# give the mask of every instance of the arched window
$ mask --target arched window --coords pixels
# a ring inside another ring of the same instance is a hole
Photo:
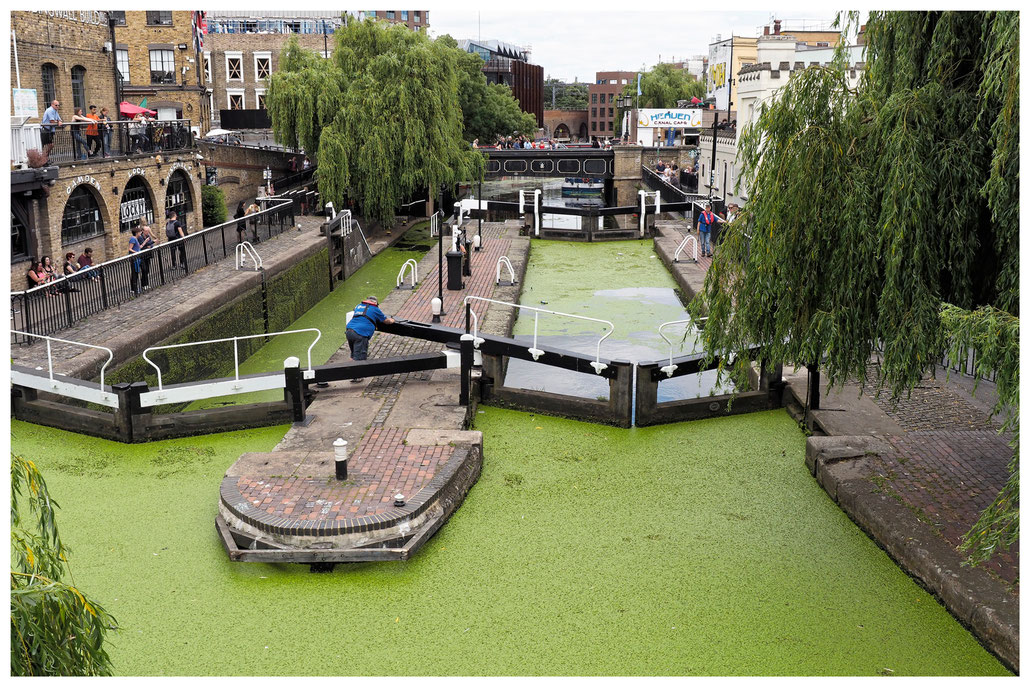
[[[192,193],[188,176],[181,170],[176,170],[171,176],[167,185],[165,208],[165,216],[167,217],[168,212],[174,210],[177,214],[179,219],[185,223],[185,218],[187,214],[193,211]]]
[[[53,64],[47,63],[42,65],[42,89],[44,104],[44,108],[49,107],[53,100],[57,99],[56,81],[57,67]]]
[[[64,210],[62,221],[62,243],[67,244],[104,233],[104,225],[97,200],[87,184],[80,185],[70,194]]]
[[[71,76],[73,103],[73,108],[82,108],[85,113],[87,108],[86,98],[85,79],[86,69],[79,65],[72,67]]]
[[[554,138],[562,140],[568,140],[570,137],[570,132],[569,128],[566,124],[562,123],[557,126],[554,132]]]
[[[154,222],[154,210],[152,198],[142,177],[137,175],[131,178],[126,185],[120,201],[119,212],[119,231],[124,232],[130,231],[139,219],[144,219],[149,223]]]

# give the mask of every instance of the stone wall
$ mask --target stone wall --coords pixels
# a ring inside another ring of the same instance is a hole
[[[240,146],[234,146],[200,141],[197,145],[203,157],[202,165],[206,168],[213,168],[217,170],[215,184],[224,192],[229,217],[232,217],[239,202],[247,203],[256,197],[260,189],[264,184],[263,171],[267,167],[272,170],[273,180],[290,174],[289,163],[294,154],[281,151]],[[303,155],[296,155],[299,162],[303,160]]]
[[[572,141],[589,140],[589,136],[587,124],[588,120],[588,110],[544,110],[544,136],[549,137],[557,137],[556,131],[560,125],[564,124],[569,130],[569,136]]]
[[[17,49],[17,67],[13,49],[10,61],[11,86],[16,88],[20,75],[20,88],[36,90],[38,116],[29,119],[27,123],[39,123],[45,110],[51,103],[45,102],[42,81],[42,69],[45,64],[54,64],[56,95],[61,102],[60,110],[65,121],[70,121],[74,108],[71,79],[71,68],[78,66],[85,68],[84,87],[86,105],[95,104],[115,110],[115,63],[114,52],[103,52],[104,43],[112,41],[107,12],[87,11],[12,11],[11,15],[12,43]]]

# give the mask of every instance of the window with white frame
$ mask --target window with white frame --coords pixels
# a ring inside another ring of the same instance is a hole
[[[257,109],[266,109],[265,99],[265,95],[266,89],[262,88],[256,88],[255,91],[256,101],[256,105]]]
[[[216,112],[214,107],[213,98],[213,93],[208,93],[207,95],[209,106],[209,111],[210,117],[212,124],[216,121]]]
[[[203,57],[204,75],[206,83],[210,83],[213,79],[212,80],[211,59],[211,55],[209,51],[205,51]]]
[[[119,75],[123,83],[130,83],[129,61],[127,49],[116,49],[116,62]]]
[[[232,80],[243,81],[242,52],[225,52],[226,70],[226,80]]]
[[[255,80],[261,81],[269,77],[271,73],[271,52],[254,52],[254,58]]]
[[[242,89],[226,89],[228,108],[230,110],[240,110],[245,109],[245,91]]]

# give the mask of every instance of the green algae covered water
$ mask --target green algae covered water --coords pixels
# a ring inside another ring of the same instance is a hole
[[[930,596],[910,579],[835,506],[803,468],[804,436],[784,411],[628,430],[484,407],[476,416],[486,452],[482,476],[457,512],[411,561],[337,566],[331,574],[311,574],[305,565],[231,563],[213,528],[218,490],[224,470],[244,452],[272,450],[287,426],[128,446],[13,421],[12,449],[36,460],[61,507],[57,522],[69,547],[74,582],[107,606],[122,626],[107,644],[118,675],[1005,675],[1007,671]],[[343,313],[370,292],[385,294],[407,254],[379,256],[294,325],[323,327],[327,341],[342,340]],[[288,353],[272,344],[244,365],[250,371],[276,368]],[[564,245],[533,243],[539,264]],[[315,358],[321,363],[340,345],[329,343]],[[590,264],[582,252],[573,263]]]
[[[270,451],[287,428],[283,427],[129,446],[17,422],[12,423],[13,450],[36,459],[61,506],[58,522],[71,554],[74,582],[104,603],[122,625],[108,644],[117,675],[513,674],[770,675],[994,675],[1006,670],[930,596],[898,569],[822,492],[802,466],[804,438],[786,414],[780,411],[660,427],[625,430],[485,407],[476,422],[485,437],[484,473],[460,509],[410,562],[340,565],[330,574],[311,574],[305,566],[230,563],[212,525],[221,473],[244,451]]]

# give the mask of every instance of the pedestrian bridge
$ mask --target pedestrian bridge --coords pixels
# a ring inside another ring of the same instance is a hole
[[[590,148],[549,150],[529,149],[494,150],[484,151],[487,156],[485,171],[485,178],[498,178],[502,176],[526,176],[549,177],[584,176],[609,179],[614,177],[614,151]]]

